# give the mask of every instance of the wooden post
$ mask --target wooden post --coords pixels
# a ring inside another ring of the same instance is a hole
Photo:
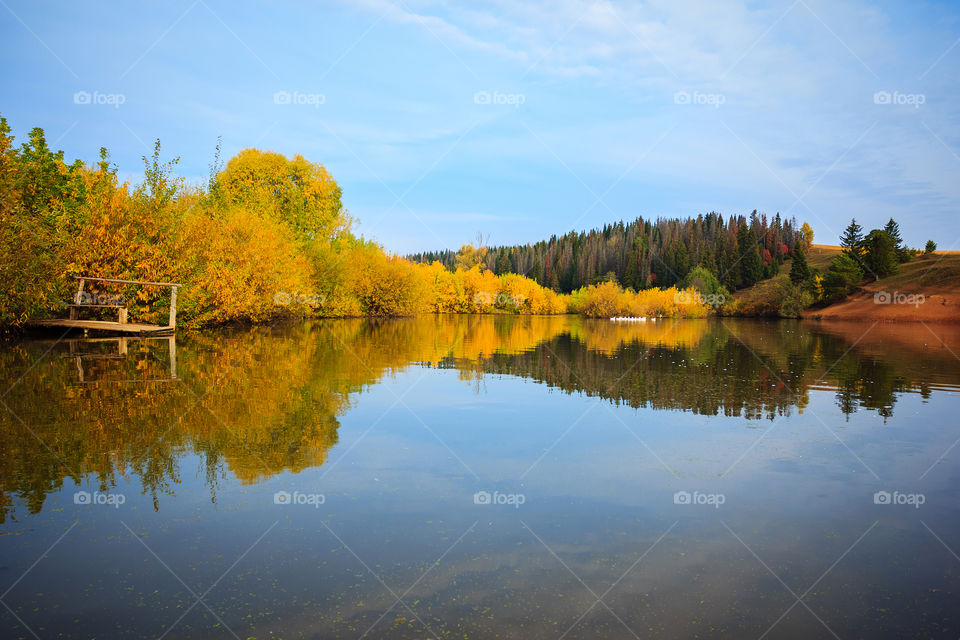
[[[171,296],[169,316],[168,327],[175,328],[176,324],[176,313],[177,291],[178,286],[171,286]]]
[[[170,364],[170,374],[171,378],[176,379],[177,377],[177,363],[176,340],[175,336],[171,336],[168,340],[168,344]]]
[[[83,278],[79,278],[79,283],[78,290],[74,302],[76,305],[82,304],[82,297],[84,289],[85,282]],[[79,309],[75,307],[70,307],[69,316],[71,320],[76,320],[78,316]]]
[[[127,322],[128,309],[125,307],[120,307],[118,310],[118,320],[119,324],[126,324]]]

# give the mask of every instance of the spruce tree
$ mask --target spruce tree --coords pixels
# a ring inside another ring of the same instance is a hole
[[[894,241],[897,248],[900,249],[902,246],[902,238],[900,234],[898,222],[897,224],[893,218],[890,218],[884,229],[891,237]]]
[[[840,239],[840,246],[843,247],[845,253],[855,260],[857,263],[861,263],[861,258],[864,240],[863,230],[854,218],[845,230]]]
[[[744,223],[738,231],[738,242],[740,254],[740,267],[742,283],[743,286],[749,286],[757,282],[762,278],[763,270],[763,266],[756,233]]]
[[[902,263],[910,260],[911,256],[910,252],[903,246],[903,241],[899,230],[899,226],[892,217],[890,218],[884,229],[891,237],[895,244],[895,248],[897,256],[898,262]]]
[[[899,258],[894,239],[884,230],[875,229],[870,232],[864,241],[865,249],[863,260],[864,265],[877,280],[898,271]]]
[[[543,270],[541,262],[539,255],[535,255],[534,261],[530,276],[533,280],[539,284],[543,285]]]
[[[802,242],[798,242],[795,247],[793,257],[793,261],[789,275],[790,281],[794,284],[799,284],[807,281],[810,277],[810,270],[804,254]]]

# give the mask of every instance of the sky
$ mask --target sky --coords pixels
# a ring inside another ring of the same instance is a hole
[[[179,171],[191,181],[205,181],[220,136],[225,160],[248,146],[322,162],[339,182],[356,232],[399,254],[459,246],[481,235],[492,245],[523,243],[637,217],[687,217],[715,210],[724,214],[776,213],[812,224],[816,242],[833,244],[853,216],[868,230],[896,217],[907,244],[920,247],[931,238],[943,249],[960,249],[960,3],[791,0],[768,2],[652,0],[648,2],[557,0],[457,2],[442,0],[350,0],[256,2],[208,0],[120,1],[0,0],[0,110],[20,142],[37,125],[67,158],[95,162],[100,147],[107,147],[123,178],[140,181],[143,160],[159,137],[165,158],[180,156]]]

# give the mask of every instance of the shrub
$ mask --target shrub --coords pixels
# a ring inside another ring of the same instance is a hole
[[[843,254],[834,258],[822,281],[823,291],[823,300],[828,302],[845,296],[850,293],[853,289],[863,278],[863,272],[853,258],[846,254]]]

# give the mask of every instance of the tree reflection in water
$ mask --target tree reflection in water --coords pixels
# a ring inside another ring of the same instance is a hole
[[[845,414],[862,408],[891,416],[899,394],[914,392],[925,395],[956,384],[957,363],[948,347],[957,343],[957,329],[943,326],[909,343],[903,332],[883,327],[828,325],[795,321],[683,320],[628,324],[566,316],[534,317],[453,315],[391,320],[335,320],[276,327],[260,327],[191,334],[174,340],[22,341],[0,351],[0,366],[10,387],[3,400],[9,409],[0,413],[0,523],[11,513],[13,496],[17,494],[32,514],[41,511],[47,493],[60,489],[65,478],[95,477],[105,491],[121,476],[136,476],[158,509],[161,496],[172,493],[180,478],[179,460],[188,453],[200,456],[212,502],[219,482],[227,473],[248,484],[277,473],[321,466],[337,440],[338,420],[364,390],[387,376],[415,365],[457,370],[462,380],[480,381],[485,374],[523,376],[572,393],[584,393],[631,406],[760,419],[804,410],[811,390],[833,389]]]

